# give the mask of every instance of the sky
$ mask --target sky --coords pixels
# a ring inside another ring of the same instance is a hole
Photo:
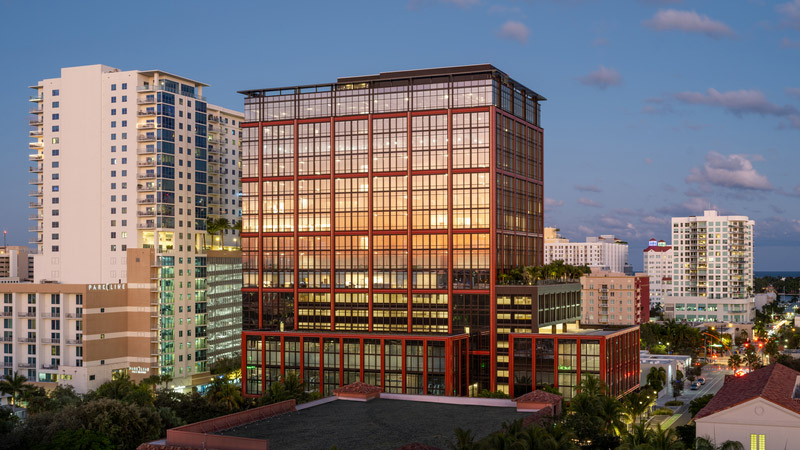
[[[210,84],[204,92],[211,103],[242,111],[243,99],[238,90],[333,82],[337,77],[443,66],[490,63],[548,99],[541,108],[545,140],[545,225],[558,227],[566,238],[582,241],[586,236],[612,234],[630,243],[630,262],[641,271],[642,251],[651,237],[669,241],[669,223],[672,216],[701,215],[706,208],[755,219],[755,271],[800,269],[800,0],[447,0],[238,2],[175,1],[144,4],[102,1],[65,2],[0,0],[0,153],[3,165],[0,180],[0,228],[8,230],[8,245],[25,245],[29,239],[28,178],[29,86],[47,78],[58,77],[62,67],[101,63],[124,70],[160,69]]]

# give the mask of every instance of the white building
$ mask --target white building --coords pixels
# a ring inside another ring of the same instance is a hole
[[[48,280],[67,284],[126,283],[126,250],[130,248],[155,248],[153,266],[159,269],[151,284],[155,292],[153,333],[154,351],[161,373],[172,374],[177,384],[193,384],[192,376],[206,371],[205,252],[213,243],[205,230],[207,218],[239,219],[239,124],[244,115],[208,104],[203,96],[204,83],[161,71],[125,71],[102,65],[62,68],[60,77],[42,80],[34,86],[30,148],[36,202],[31,202],[39,252],[35,259],[36,281]],[[225,244],[233,244],[236,237],[230,230],[222,235]]]
[[[672,219],[672,296],[665,298],[664,304],[665,318],[691,321],[751,322],[755,315],[753,288],[753,234],[754,222],[745,216],[719,216],[716,211],[705,211],[703,216],[677,217]]]
[[[780,364],[773,364],[741,377],[726,376],[725,383],[703,409],[698,412],[694,419],[696,424],[696,436],[708,438],[719,445],[728,440],[739,442],[745,449],[760,450],[775,450],[796,449],[800,438],[800,373]]]
[[[643,250],[643,262],[644,272],[650,277],[650,301],[651,305],[662,304],[664,297],[671,295],[672,291],[672,260],[673,252],[671,247],[667,245],[665,241],[659,240],[651,239],[647,248]]]
[[[2,246],[0,249],[0,283],[17,283],[21,282],[32,281],[33,277],[33,272],[30,266],[30,260],[32,256],[28,247],[20,246]]]
[[[632,275],[632,268],[628,263],[628,244],[617,239],[612,235],[604,235],[597,237],[587,237],[585,242],[571,242],[557,234],[558,229],[546,227],[544,238],[544,263],[547,264],[560,259],[566,264],[575,265],[584,265],[601,270]]]

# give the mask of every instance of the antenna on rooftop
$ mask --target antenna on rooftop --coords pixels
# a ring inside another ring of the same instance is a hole
[[[3,230],[4,246],[5,247],[7,247],[6,239],[7,237],[7,230]]]

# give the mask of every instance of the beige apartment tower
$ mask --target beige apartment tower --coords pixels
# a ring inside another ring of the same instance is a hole
[[[35,258],[35,282],[92,285],[127,285],[130,291],[130,249],[148,249],[148,266],[153,268],[152,277],[144,283],[155,299],[147,303],[153,363],[159,373],[173,375],[176,386],[197,384],[197,375],[207,373],[206,342],[206,251],[211,248],[230,248],[238,245],[238,233],[227,229],[210,236],[206,229],[207,219],[226,218],[230,222],[239,221],[239,135],[240,113],[208,104],[203,94],[206,84],[160,70],[125,71],[102,65],[62,68],[60,77],[42,80],[33,87],[35,94],[31,98],[31,172],[36,200],[31,205],[38,252]]]

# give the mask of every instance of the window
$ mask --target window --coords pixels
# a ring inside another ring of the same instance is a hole
[[[127,100],[127,96],[125,95],[123,95],[121,100],[122,102],[126,102]]]
[[[52,156],[59,156],[59,150],[57,149],[53,149],[52,152]]]
[[[112,121],[111,123],[111,127],[114,128],[116,128],[117,124],[117,122],[116,121]]]
[[[116,103],[116,97],[114,96],[115,97],[111,97],[111,103]]]
[[[112,84],[111,87],[111,91],[116,91],[116,84]]]
[[[52,120],[58,120],[59,118],[59,114],[57,113],[53,114],[52,115]]]
[[[127,114],[127,108],[122,108],[121,113],[121,114],[125,115],[123,114]]]
[[[766,450],[765,439],[765,434],[750,434],[750,450]]]
[[[111,109],[111,114],[112,116],[116,115],[116,109]]]
[[[122,90],[126,90],[127,88],[127,83],[122,83],[121,88]]]
[[[52,89],[52,96],[59,96],[60,92],[58,89],[54,89],[53,91]]]
[[[59,106],[59,102],[55,101],[57,102],[52,102],[52,108],[58,108]]]

